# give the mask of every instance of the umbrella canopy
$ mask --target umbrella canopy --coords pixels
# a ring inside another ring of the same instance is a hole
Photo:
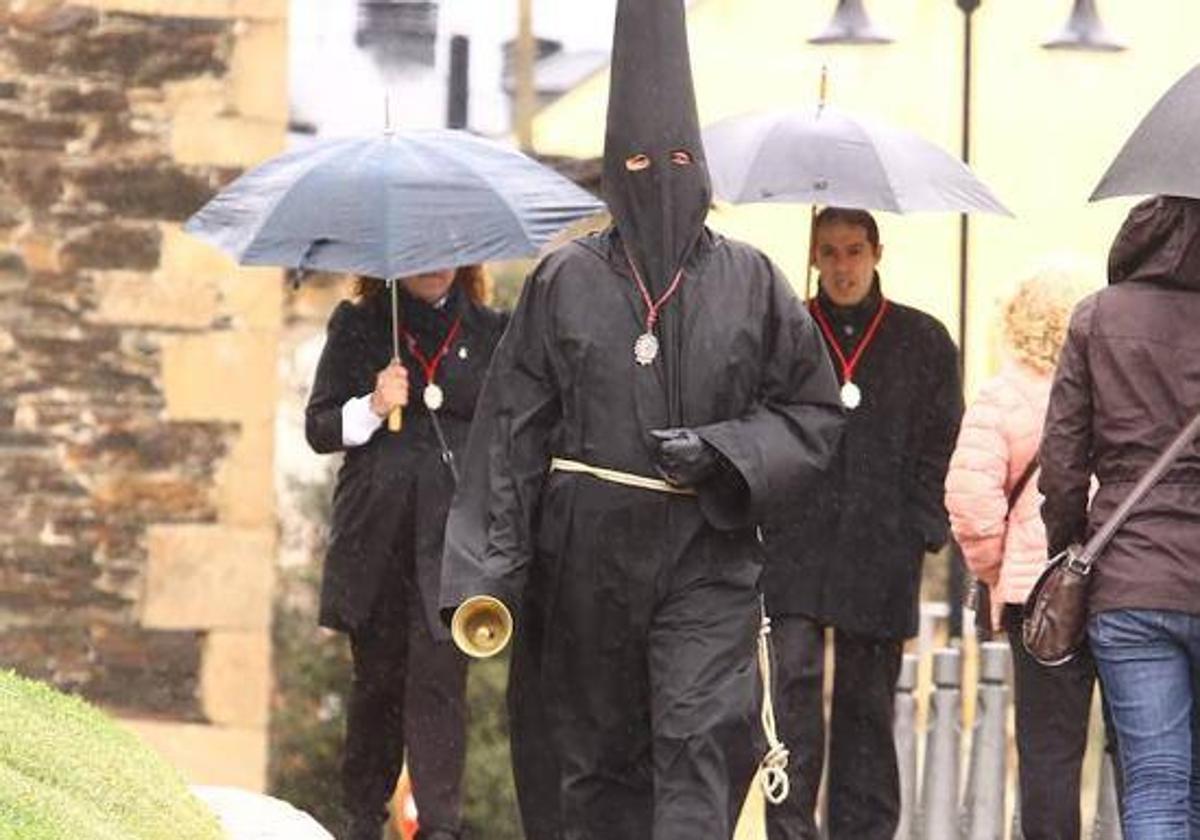
[[[733,203],[788,202],[840,206],[905,213],[923,211],[984,212],[1012,215],[983,183],[958,159],[911,131],[824,106],[810,112],[772,111],[736,116],[708,126],[703,135],[716,195]]]
[[[1200,66],[1196,66],[1175,83],[1150,110],[1127,141],[1091,195],[1091,201],[1109,197],[1163,194],[1181,197],[1200,198]]]
[[[188,220],[184,230],[224,250],[244,265],[266,265],[353,273],[389,279],[432,270],[534,254],[569,224],[602,210],[602,203],[557,173],[508,147],[460,131],[436,130],[319,141],[271,159],[237,179]]]

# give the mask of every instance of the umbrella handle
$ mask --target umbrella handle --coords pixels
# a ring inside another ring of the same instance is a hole
[[[403,422],[402,408],[396,405],[389,413],[387,421],[389,431],[397,433],[402,430]]]

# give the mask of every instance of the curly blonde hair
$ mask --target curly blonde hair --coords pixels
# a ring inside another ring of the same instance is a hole
[[[1051,373],[1055,368],[1068,330],[1071,314],[1075,304],[1099,284],[1083,264],[1073,261],[1059,261],[1041,266],[1022,282],[1003,307],[1002,328],[1005,344],[1016,359],[1039,373]]]

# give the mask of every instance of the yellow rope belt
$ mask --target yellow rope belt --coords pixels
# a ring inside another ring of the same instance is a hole
[[[551,469],[555,471],[586,474],[605,481],[631,487],[678,495],[695,496],[696,492],[691,488],[675,486],[664,480],[595,466],[577,461],[557,457],[551,459]]]

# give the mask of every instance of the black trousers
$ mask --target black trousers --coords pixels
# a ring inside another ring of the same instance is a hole
[[[834,640],[834,684],[829,737],[828,840],[892,840],[898,823],[900,804],[899,779],[893,732],[894,694],[902,656],[901,640],[866,638],[835,629]],[[772,635],[776,664],[776,721],[781,738],[790,750],[789,775],[792,789],[786,802],[766,809],[769,840],[818,840],[815,814],[825,755],[825,733],[823,691],[825,659],[825,626],[800,616],[772,617]]]
[[[450,642],[435,641],[429,632],[416,585],[399,573],[381,594],[368,623],[350,636],[354,675],[348,711],[342,770],[343,797],[350,820],[346,840],[376,839],[387,816],[386,807],[397,782],[406,755],[423,837],[441,829],[456,837],[461,828],[461,790],[465,761],[465,694],[467,659]]]
[[[1080,777],[1087,741],[1092,693],[1097,677],[1095,664],[1087,647],[1069,663],[1055,667],[1043,666],[1030,656],[1021,642],[1021,607],[1007,604],[1002,612],[1002,624],[1008,636],[1014,666],[1014,699],[1022,832],[1024,840],[1079,840],[1081,835],[1080,810]]]

